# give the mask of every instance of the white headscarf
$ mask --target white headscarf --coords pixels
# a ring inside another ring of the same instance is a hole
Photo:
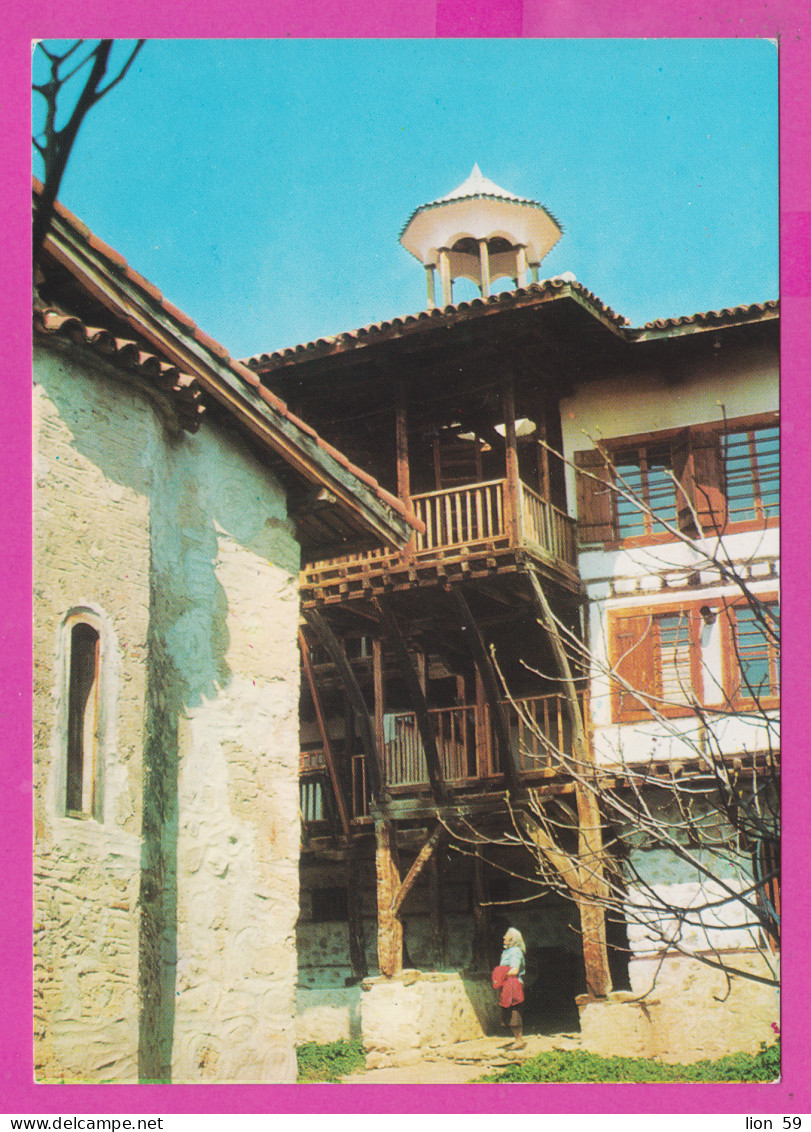
[[[526,952],[525,944],[521,933],[516,929],[511,927],[506,931],[504,939],[504,945],[505,949],[512,947],[518,947],[524,955]]]

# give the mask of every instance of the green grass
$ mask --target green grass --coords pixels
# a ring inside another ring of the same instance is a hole
[[[337,1083],[341,1077],[365,1066],[365,1056],[362,1041],[335,1041],[330,1043],[323,1044],[312,1042],[305,1043],[297,1047],[297,1060],[298,1064],[297,1083]]]
[[[477,1078],[478,1082],[540,1082],[577,1083],[650,1082],[695,1083],[724,1082],[773,1082],[780,1076],[780,1041],[768,1047],[761,1045],[761,1050],[755,1055],[740,1053],[725,1056],[715,1061],[700,1061],[691,1065],[669,1064],[643,1058],[603,1057],[579,1051],[555,1051],[544,1053],[517,1063],[503,1070]]]

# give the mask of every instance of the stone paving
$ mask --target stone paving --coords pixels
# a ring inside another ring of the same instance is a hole
[[[457,1084],[473,1082],[482,1075],[501,1069],[539,1053],[557,1049],[572,1050],[580,1048],[580,1034],[557,1034],[553,1035],[526,1035],[526,1048],[519,1050],[507,1049],[510,1040],[505,1036],[489,1037],[423,1051],[410,1057],[407,1064],[358,1071],[343,1078],[342,1082],[348,1084]]]

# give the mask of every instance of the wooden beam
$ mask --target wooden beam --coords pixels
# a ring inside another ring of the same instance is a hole
[[[477,669],[480,674],[484,691],[490,710],[490,717],[504,771],[510,791],[516,797],[522,796],[523,790],[519,776],[517,759],[511,745],[508,719],[499,692],[495,670],[478,627],[472,615],[465,597],[457,586],[451,584],[449,588],[454,600],[465,638]]]
[[[381,975],[390,978],[402,972],[403,962],[403,934],[402,923],[393,911],[394,900],[400,885],[400,878],[396,852],[396,844],[393,824],[385,818],[375,822],[378,923],[378,963]]]
[[[410,507],[411,500],[407,418],[407,401],[405,388],[401,382],[398,386],[396,408],[396,438],[398,495],[403,503]]]
[[[424,691],[424,664],[422,679],[409,654],[404,637],[386,599],[380,596],[376,601],[388,637],[394,648],[400,671],[405,681],[408,694],[415,712],[417,725],[420,732],[432,796],[438,805],[447,801],[448,793],[444,780],[440,757]]]
[[[385,693],[383,669],[383,648],[381,639],[377,636],[372,640],[373,652],[372,664],[373,670],[374,726],[377,749],[382,753],[385,748],[384,723],[385,699]]]
[[[298,637],[303,666],[315,712],[318,727],[324,749],[325,759],[333,790],[344,836],[347,840],[351,840],[351,829],[349,821],[349,811],[344,797],[342,785],[338,776],[336,762],[329,737],[320,697],[314,676],[309,646],[303,631],[299,630]]]
[[[504,414],[506,454],[507,525],[507,532],[512,546],[522,545],[522,524],[519,494],[519,471],[516,434],[514,378],[511,372],[506,372],[504,382]]]
[[[381,753],[378,748],[368,707],[346,656],[331,628],[319,611],[313,608],[303,608],[302,613],[308,624],[330,656],[339,674],[351,705],[357,715],[372,794],[379,799],[384,793],[384,779]]]
[[[413,887],[418,877],[429,860],[435,848],[439,845],[445,832],[443,825],[438,823],[421,849],[403,881],[400,885],[393,901],[392,912],[395,916],[399,916],[400,911],[405,899]]]
[[[495,772],[492,763],[491,737],[484,686],[479,669],[475,668],[475,718],[476,770],[479,778],[487,778]]]

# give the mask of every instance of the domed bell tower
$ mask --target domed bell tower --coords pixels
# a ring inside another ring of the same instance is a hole
[[[538,202],[516,196],[484,177],[476,163],[468,178],[449,194],[416,209],[401,232],[400,241],[426,268],[429,307],[436,307],[435,272],[439,275],[441,306],[452,304],[452,283],[455,278],[467,278],[477,284],[484,299],[490,295],[493,282],[503,277],[512,278],[516,288],[538,280],[538,265],[562,235],[562,228],[554,217]]]

